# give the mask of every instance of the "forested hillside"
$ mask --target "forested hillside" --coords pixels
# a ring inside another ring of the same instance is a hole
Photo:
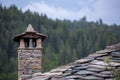
[[[69,63],[75,60],[86,56],[91,53],[96,51],[97,50],[103,49],[106,45],[109,45],[114,43],[118,43],[120,40],[120,26],[115,24],[111,25],[107,25],[103,23],[101,19],[95,22],[88,22],[86,19],[86,17],[84,17],[77,21],[63,20],[56,19],[56,20],[49,19],[46,15],[42,14],[40,15],[37,13],[33,13],[28,10],[29,11],[24,12],[24,13],[15,6],[11,6],[7,8],[0,5],[0,80],[17,80],[17,50],[18,44],[14,42],[12,40],[14,36],[15,35],[24,31],[25,31],[28,25],[28,24],[32,24],[32,25],[35,29],[37,31],[44,34],[48,35],[48,37],[43,43],[43,56],[42,71],[44,72],[56,67],[62,65]]]

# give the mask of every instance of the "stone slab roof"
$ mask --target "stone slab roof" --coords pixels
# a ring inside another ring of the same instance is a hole
[[[108,46],[103,50],[97,51],[94,53],[89,55],[89,56],[82,59],[77,60],[74,62],[57,68],[50,71],[51,72],[41,73],[36,73],[32,75],[30,79],[27,80],[110,80],[114,79],[114,77],[111,73],[111,69],[114,68],[120,68],[120,43],[117,44],[113,44],[115,45]]]
[[[22,33],[14,36],[13,40],[17,42],[20,42],[20,39],[23,38],[24,39],[29,38],[33,38],[33,39],[37,38],[41,38],[43,42],[47,37],[47,35],[40,33],[39,34],[36,30],[35,32],[34,29],[31,24],[29,24],[25,32]]]

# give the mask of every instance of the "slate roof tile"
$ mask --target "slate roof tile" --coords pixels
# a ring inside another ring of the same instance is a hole
[[[89,56],[82,59],[76,60],[75,62],[68,64],[64,66],[59,67],[50,71],[50,72],[43,73],[38,75],[36,75],[29,79],[27,80],[110,80],[114,79],[114,78],[111,73],[111,69],[116,68],[120,68],[120,43],[116,44],[110,46],[107,46],[106,49],[98,51],[95,52],[95,53],[88,55]],[[109,59],[106,63],[105,58],[108,58]]]
[[[102,80],[104,79],[96,76],[90,75],[92,76],[86,76],[82,79],[85,80]]]

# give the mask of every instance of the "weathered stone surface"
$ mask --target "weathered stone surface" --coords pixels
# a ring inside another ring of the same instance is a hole
[[[56,72],[50,73],[52,72],[48,72],[41,74],[43,75],[52,76],[57,75],[55,76],[62,75],[62,72]]]
[[[85,59],[81,59],[74,62],[76,63],[85,63],[89,62],[93,60],[93,58],[89,58]]]
[[[113,78],[106,78],[108,79],[104,79],[107,80],[116,80]]]
[[[96,58],[96,60],[103,61],[104,61],[104,60],[106,57],[106,56],[103,56],[104,57],[100,57]],[[107,58],[111,60],[113,58],[111,56],[107,56],[108,57]]]
[[[49,76],[35,76],[37,77],[33,77],[30,79],[28,80],[47,80],[51,77]]]
[[[96,73],[104,71],[104,69],[94,68],[90,68],[86,69],[89,71],[98,72]]]
[[[113,62],[120,63],[120,60],[116,59],[112,60]]]
[[[108,64],[103,61],[93,60],[95,61],[90,62],[91,64],[98,65],[107,66]]]
[[[61,77],[52,77],[51,80],[65,80],[65,78]]]
[[[49,72],[62,72],[66,70],[67,69],[63,69],[57,68],[58,69],[54,69]]]
[[[38,58],[42,56],[42,55],[38,53],[34,53],[32,56],[35,58]]]
[[[120,57],[120,52],[113,52],[112,51],[111,56],[116,57]]]
[[[93,53],[95,54],[90,54],[89,57],[95,57],[93,58],[100,57],[107,55],[107,53],[103,53],[99,54],[97,53]]]
[[[39,53],[37,53],[38,48],[37,50],[31,49],[25,50],[27,49],[21,49],[23,50],[19,51],[18,56],[19,57],[18,64],[21,66],[18,67],[19,73],[19,75],[24,76],[22,75],[31,75],[31,77],[33,73],[35,73],[40,72],[41,68],[40,64],[41,66],[41,54]],[[21,77],[23,78],[25,77]]]
[[[69,76],[66,76],[66,79],[79,79],[81,77],[78,75],[73,75]]]
[[[85,70],[81,70],[78,72],[74,74],[83,75],[95,74],[95,72]]]
[[[115,50],[103,49],[105,50],[96,51],[97,54],[101,54],[102,52],[102,54],[112,52],[110,51],[115,51]]]
[[[33,65],[31,69],[36,70],[40,70],[41,69],[40,65],[34,65],[34,67]]]
[[[114,67],[120,67],[120,63],[114,62],[110,62],[110,65]]]
[[[78,70],[83,70],[88,68],[88,66],[79,66],[81,67],[76,67],[73,69]]]
[[[87,65],[91,68],[99,68],[97,69],[101,68],[99,69],[105,69],[105,66],[99,65],[94,65],[90,64],[92,65]]]
[[[63,79],[66,80],[77,80],[75,79]]]
[[[72,70],[68,70],[64,72],[63,71],[63,75],[68,74],[73,74],[79,71],[74,69]]]
[[[36,73],[33,73],[32,76],[33,77],[42,75],[42,73],[40,72]]]
[[[104,80],[104,79],[99,77],[93,76],[86,76],[82,78],[84,79],[82,80]]]
[[[32,77],[31,75],[21,75],[20,77],[23,79],[28,79]]]
[[[104,72],[100,72],[100,74],[111,75],[111,72],[109,71],[102,71]]]
[[[90,55],[89,56],[84,58],[85,59],[76,60],[75,62],[68,64],[70,65],[65,65],[65,66],[54,69],[49,72],[43,74],[41,75],[48,76],[49,76],[49,80],[60,80],[58,79],[63,80],[113,80],[114,78],[111,74],[111,69],[114,68],[114,69],[120,67],[120,59],[119,55],[120,51],[119,52],[117,47],[112,47],[114,46],[110,47],[109,48],[109,49],[102,50]],[[104,61],[106,59],[104,58],[108,58],[111,60],[108,63]],[[38,80],[41,80],[40,76]],[[117,52],[116,50],[117,48]],[[60,76],[62,77],[59,77]]]
[[[110,46],[107,46],[106,49],[113,50],[120,50],[120,43],[116,44]]]
[[[93,74],[93,75],[104,78],[111,78],[113,76],[111,75],[103,74],[97,73],[95,74]]]
[[[66,72],[61,75],[66,76],[72,75],[71,74],[71,72]]]

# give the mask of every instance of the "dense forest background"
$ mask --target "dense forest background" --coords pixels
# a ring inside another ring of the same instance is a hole
[[[15,6],[14,5],[7,8],[0,5],[0,80],[17,80],[17,50],[18,44],[14,42],[13,43],[13,39],[14,35],[18,34],[26,30],[28,24],[32,24],[35,29],[36,30],[41,33],[48,35],[48,37],[43,43],[43,55],[42,72],[49,71],[49,70],[61,65],[63,65],[74,61],[77,59],[83,58],[89,54],[101,49],[105,48],[106,45],[117,43],[120,41],[120,25],[115,25],[117,24],[110,25],[104,24],[102,20],[100,18],[98,21],[94,22],[88,22],[86,18],[87,17],[84,17],[77,21],[76,20],[72,21],[68,20],[60,20],[58,19],[54,20],[50,19],[45,15],[43,14],[39,15],[38,13],[34,13],[28,10],[25,12],[23,12]]]

